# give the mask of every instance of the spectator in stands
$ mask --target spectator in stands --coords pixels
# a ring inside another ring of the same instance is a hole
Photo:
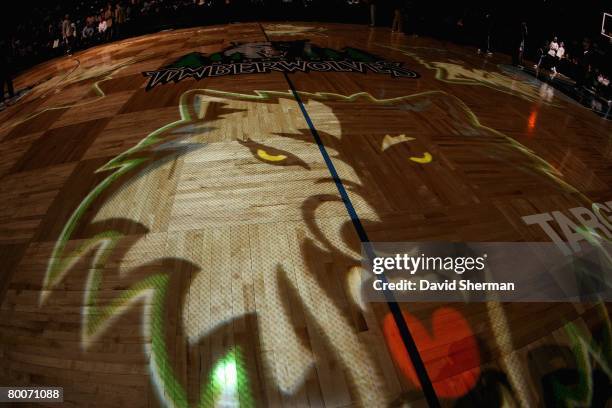
[[[370,22],[370,27],[374,27],[376,24],[376,12],[378,0],[366,0],[366,4],[367,3],[369,8]]]
[[[12,69],[14,61],[14,53],[13,48],[9,42],[5,40],[0,40],[0,103],[4,103],[4,88],[6,83],[7,87],[8,95],[11,100],[14,96],[14,90],[12,80]]]
[[[403,0],[392,0],[393,13],[394,13],[392,24],[392,32],[403,32],[403,13],[402,15],[403,7]]]
[[[90,13],[86,18],[85,22],[86,26],[90,26],[90,27],[94,28],[94,33],[95,31],[96,19],[95,15],[94,15]]]
[[[527,22],[523,21],[520,26],[520,32],[517,38],[518,42],[517,47],[513,55],[513,64],[523,68],[523,57],[526,49],[528,33]]]
[[[542,64],[546,55],[547,55],[547,51],[549,46],[549,42],[548,41],[544,41],[540,47],[538,49],[538,62],[534,66],[535,69],[539,69],[539,68]]]
[[[99,21],[98,26],[98,37],[100,41],[102,41],[106,39],[107,33],[107,22],[103,14],[100,14],[98,20]]]
[[[547,55],[552,58],[550,58],[547,60],[551,61],[553,60],[551,59],[556,57],[556,53],[559,48],[558,38],[555,36],[551,42],[549,44]]]
[[[92,16],[88,16],[85,22],[85,26],[82,32],[82,38],[85,44],[89,44],[89,43],[93,38],[95,34],[94,21],[94,17]]]
[[[555,55],[552,59],[552,65],[551,69],[553,72],[553,77],[556,76],[557,72],[557,66],[559,66],[563,59],[565,54],[565,48],[564,43],[565,42],[561,41],[556,51]]]
[[[538,64],[536,64],[535,68],[538,69],[541,67],[547,69],[553,66],[556,58],[556,54],[559,47],[558,39],[556,36],[545,46],[546,52],[541,54]]]
[[[71,22],[68,14],[66,14],[61,24],[62,40],[64,40],[65,41],[68,36],[69,28],[71,24]]]
[[[582,51],[580,59],[580,63],[589,69],[587,70],[591,72],[591,68],[593,61],[593,52],[592,47],[591,40],[587,38],[585,38],[582,43]]]
[[[492,50],[491,37],[493,25],[493,17],[491,13],[487,10],[485,10],[482,15],[482,19],[480,25],[481,36],[480,42],[481,44],[477,51],[478,54],[485,53],[489,56],[493,55],[492,54]]]
[[[60,35],[58,33],[56,24],[50,23],[49,23],[47,31],[47,37],[48,47],[52,49],[58,48]]]
[[[113,19],[114,15],[113,8],[111,3],[108,3],[106,8],[104,12],[104,18],[106,21],[107,30],[106,31],[107,34],[106,39],[109,40],[113,37]]]
[[[62,39],[66,48],[66,52],[71,55],[72,49],[72,44],[73,46],[75,32],[74,31],[75,27],[70,18],[68,14],[66,14],[62,23]]]
[[[71,53],[73,48],[78,48],[80,44],[79,45],[80,42],[77,30],[77,24],[80,22],[78,21],[71,23],[72,42],[71,47]]]
[[[12,77],[14,73],[15,53],[15,48],[12,41],[6,39],[0,39],[0,102],[4,102],[4,84],[6,84],[9,98],[6,104],[10,105],[10,101],[15,95],[15,91],[13,88],[13,81]]]
[[[153,5],[153,0],[144,0],[143,4],[142,5],[141,14],[146,15],[148,15]]]
[[[122,35],[123,27],[126,21],[126,14],[125,9],[121,3],[117,3],[115,10],[115,32],[116,36],[120,36]]]
[[[610,84],[610,78],[604,74],[600,73],[597,78],[598,84],[596,88],[599,95],[608,102],[608,107],[612,102],[612,87]]]

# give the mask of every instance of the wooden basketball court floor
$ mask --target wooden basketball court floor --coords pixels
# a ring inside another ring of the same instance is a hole
[[[463,241],[486,242],[551,241],[539,226],[525,224],[524,216],[574,208],[612,201],[612,125],[546,86],[510,70],[502,57],[485,58],[468,49],[430,39],[409,37],[359,25],[287,24],[238,24],[164,32],[101,46],[45,63],[16,78],[16,89],[35,85],[24,99],[0,113],[0,385],[64,386],[65,406],[312,406],[347,407],[426,406],[427,401],[386,303],[363,303],[359,290],[360,238],[355,229],[356,216],[371,241]],[[609,304],[493,303],[400,303],[439,402],[444,406],[492,406],[597,405],[609,399],[610,351]],[[347,72],[299,72],[288,75],[322,143],[318,143],[285,76],[279,72],[182,80],[145,90],[147,80],[141,72],[155,70],[190,52],[213,53],[235,42],[259,42],[303,39],[335,49],[351,46],[403,64],[421,76],[415,79]],[[320,148],[327,152],[356,214],[349,213]]]

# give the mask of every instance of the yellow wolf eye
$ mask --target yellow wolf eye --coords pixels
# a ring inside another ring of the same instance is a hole
[[[284,160],[288,157],[286,156],[281,154],[275,155],[268,154],[265,150],[259,149],[257,149],[257,156],[262,159],[266,161],[275,162],[279,162]]]
[[[305,162],[294,154],[287,151],[282,150],[256,142],[250,139],[243,141],[238,139],[238,143],[248,148],[253,156],[260,161],[264,162],[271,165],[286,166],[299,166],[310,170],[310,166]]]
[[[410,157],[410,161],[411,160],[417,163],[424,164],[430,163],[432,160],[432,156],[429,152],[425,152],[423,156],[421,157]]]

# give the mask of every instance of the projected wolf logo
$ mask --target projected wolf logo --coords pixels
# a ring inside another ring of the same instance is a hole
[[[288,92],[261,92],[242,94],[195,89],[181,95],[180,119],[157,130],[98,169],[99,179],[65,223],[48,264],[39,303],[44,305],[73,269],[86,262],[87,273],[82,320],[82,345],[85,349],[112,326],[114,320],[138,301],[145,302],[144,324],[151,377],[161,403],[171,406],[227,404],[255,405],[244,350],[237,338],[195,392],[177,371],[176,338],[185,338],[189,349],[237,319],[252,316],[255,322],[246,333],[260,345],[251,351],[261,366],[259,375],[288,397],[305,387],[315,367],[337,364],[346,378],[333,386],[345,388],[361,406],[385,406],[391,397],[380,369],[382,348],[370,346],[372,341],[382,345],[376,323],[355,323],[358,316],[344,292],[349,268],[359,264],[359,243],[316,145],[293,96]],[[525,185],[536,181],[552,189],[572,189],[552,166],[512,139],[482,125],[461,100],[443,92],[433,91],[391,99],[377,99],[366,93],[348,95],[300,93],[366,227],[378,232],[397,222],[385,214],[415,205],[433,206],[459,198],[469,204],[471,188],[486,193],[495,188],[470,169],[469,159],[455,153],[454,141],[472,144],[475,169],[488,161],[518,171]],[[435,178],[450,180],[449,197],[440,196],[431,184]],[[368,122],[364,112],[390,118],[384,131]],[[422,125],[410,117],[428,115],[447,119]],[[120,295],[109,299],[110,288],[123,287]],[[168,309],[178,310],[179,322],[170,320]],[[184,297],[174,295],[179,285],[186,285]],[[184,278],[177,278],[186,270],[198,272]],[[467,170],[461,175],[454,170],[459,164]],[[108,283],[111,271],[117,272],[118,278]],[[432,177],[421,177],[425,170]],[[385,183],[375,181],[382,175]]]
[[[147,91],[159,85],[164,85],[172,82],[177,83],[187,78],[201,80],[205,78],[232,75],[277,72],[354,72],[389,75],[394,78],[419,78],[417,73],[403,66],[402,62],[392,62],[362,50],[350,47],[339,50],[318,46],[306,40],[294,41],[268,41],[237,44],[209,55],[197,52],[193,52],[183,56],[171,64],[154,71],[143,72],[144,76],[149,78],[146,87]]]

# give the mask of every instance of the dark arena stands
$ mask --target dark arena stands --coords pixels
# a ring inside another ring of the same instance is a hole
[[[27,1],[3,3],[0,49],[0,406],[139,407],[608,407],[612,405],[612,9],[611,1],[434,2],[399,0],[145,0]]]

